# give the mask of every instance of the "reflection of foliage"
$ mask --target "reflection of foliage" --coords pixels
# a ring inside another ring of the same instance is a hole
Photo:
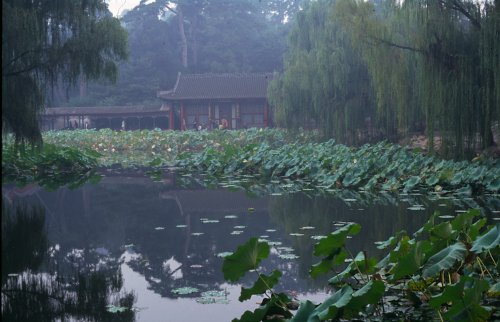
[[[53,277],[39,274],[26,273],[16,278],[10,277],[2,287],[2,296],[5,300],[2,304],[2,319],[9,321],[52,321],[63,318],[76,317],[90,321],[134,321],[135,314],[132,309],[135,299],[134,293],[120,293],[113,287],[107,272],[100,271],[78,276],[78,283],[69,288],[65,286],[65,282],[72,281],[57,280]],[[127,308],[117,312],[111,312],[110,307]],[[110,304],[110,299],[115,304]]]
[[[314,247],[314,255],[322,257],[319,263],[311,266],[310,275],[314,277],[330,273],[333,268],[341,266],[350,257],[350,263],[345,270],[329,279],[329,284],[336,286],[337,290],[319,306],[307,300],[301,303],[296,314],[290,321],[314,321],[347,319],[374,316],[376,320],[390,318],[404,319],[409,316],[428,319],[430,314],[432,320],[451,321],[486,321],[492,314],[498,317],[498,312],[493,313],[490,305],[494,305],[494,298],[498,296],[500,277],[496,261],[500,253],[500,224],[487,227],[485,218],[476,219],[480,214],[478,209],[459,214],[451,221],[437,222],[439,213],[435,213],[412,237],[403,230],[381,244],[379,248],[389,250],[387,256],[380,261],[367,257],[366,252],[359,252],[355,258],[346,248],[347,238],[359,233],[361,226],[355,223],[349,223],[317,242]],[[263,295],[267,297],[254,312],[246,311],[239,321],[266,321],[278,315],[280,319],[290,318],[292,300],[284,294],[276,293],[273,288],[282,274],[278,269],[270,276],[260,274],[252,289],[242,289],[240,301],[248,299],[253,295]],[[234,282],[250,270],[259,270],[259,263],[268,256],[269,245],[253,238],[224,259],[223,270],[225,279]],[[393,301],[388,298],[402,291],[408,301]],[[386,312],[383,297],[392,302]],[[393,311],[396,306],[398,312]]]
[[[123,283],[120,268],[111,266],[99,270],[80,267],[76,277],[72,273],[67,276],[59,274],[52,275],[42,272],[36,273],[46,259],[48,242],[45,224],[45,212],[43,208],[37,207],[30,208],[18,206],[14,209],[4,203],[2,215],[2,319],[9,321],[51,321],[73,317],[82,318],[89,321],[134,321],[135,312],[131,309],[136,297],[131,293],[120,293]],[[64,262],[61,258],[58,262]]]
[[[312,246],[318,241],[311,237],[318,235],[326,235],[337,226],[345,222],[355,221],[368,228],[363,234],[364,239],[354,239],[349,241],[349,248],[355,251],[365,250],[372,254],[380,253],[373,244],[374,241],[385,239],[400,229],[405,229],[409,231],[414,231],[422,224],[427,216],[416,216],[408,214],[403,202],[398,203],[382,196],[376,201],[372,199],[368,217],[368,211],[360,210],[358,202],[347,202],[343,199],[325,196],[310,196],[303,193],[296,193],[282,196],[275,196],[270,199],[269,214],[273,221],[277,223],[288,235],[301,232],[305,235],[292,238],[294,247],[299,257],[300,269],[300,275],[304,277],[308,275],[308,269],[313,260],[312,253]],[[313,232],[301,229],[308,226],[317,227]],[[390,226],[386,222],[391,222]]]
[[[45,214],[44,209],[37,207],[18,206],[14,209],[13,207],[9,206],[7,201],[3,199],[2,214],[2,283],[4,283],[9,273],[14,273],[23,271],[27,269],[33,270],[39,267],[43,261],[48,244],[45,226]]]

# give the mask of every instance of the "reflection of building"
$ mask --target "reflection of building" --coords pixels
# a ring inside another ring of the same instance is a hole
[[[235,129],[255,127],[260,128],[270,126],[272,122],[270,111],[266,97],[268,84],[273,74],[190,74],[184,75],[179,73],[175,87],[171,90],[158,92],[157,96],[165,100],[174,109],[176,120],[175,129],[185,130],[199,127],[207,129],[222,128]]]
[[[105,128],[110,128],[116,130],[124,129],[129,130],[152,129],[156,128],[165,129],[173,128],[173,117],[171,109],[165,105],[160,106],[109,106],[87,107],[61,107],[47,108],[41,117],[43,130],[53,130],[73,128],[81,128],[79,129],[92,128],[98,129]]]

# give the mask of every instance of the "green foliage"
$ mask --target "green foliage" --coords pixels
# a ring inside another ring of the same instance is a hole
[[[375,120],[375,106],[367,70],[358,52],[352,48],[351,41],[337,19],[332,19],[335,1],[331,0],[308,2],[298,14],[289,34],[289,47],[284,59],[284,73],[273,80],[268,90],[268,97],[276,112],[276,119],[279,124],[289,128],[318,126],[326,137],[333,137],[340,142],[351,144],[375,138],[369,132]]]
[[[364,64],[368,68],[372,86],[375,92],[378,106],[377,115],[388,124],[402,133],[426,130],[429,150],[434,150],[434,136],[441,136],[441,151],[455,157],[464,157],[475,148],[484,148],[493,144],[491,125],[499,118],[500,66],[497,54],[500,48],[499,9],[497,1],[493,2],[465,1],[446,0],[442,1],[414,0],[401,3],[395,0],[385,0],[378,3],[342,0],[337,3],[335,19],[339,19],[352,40],[353,46],[361,52]],[[482,140],[477,140],[478,134]]]
[[[246,288],[242,287],[241,294],[238,301],[244,301],[250,299],[252,295],[257,295],[265,293],[269,289],[273,287],[278,281],[282,274],[279,270],[274,270],[270,276],[267,276],[263,274],[259,274],[259,278],[251,288]]]
[[[408,150],[402,147],[384,142],[373,145],[365,145],[359,148],[350,148],[330,140],[325,142],[315,143],[318,139],[317,132],[292,132],[280,129],[225,131],[216,130],[212,131],[115,131],[104,129],[99,131],[89,130],[59,131],[45,132],[43,138],[46,143],[62,147],[78,147],[99,152],[98,166],[109,166],[118,164],[124,167],[140,166],[152,167],[155,171],[167,166],[179,167],[183,173],[202,173],[206,178],[221,179],[229,175],[234,178],[248,176],[261,181],[276,180],[280,181],[307,182],[318,189],[329,190],[343,188],[363,191],[376,191],[385,190],[394,191],[405,190],[405,186],[408,181],[416,182],[420,178],[419,183],[412,186],[412,190],[424,190],[444,195],[457,192],[463,187],[470,189],[470,194],[476,195],[485,192],[497,192],[490,183],[500,181],[500,171],[499,160],[477,160],[473,162],[462,162],[448,161]],[[439,177],[436,185],[428,185],[427,177]],[[14,142],[7,136],[4,140],[4,150]]]
[[[462,262],[465,258],[467,251],[466,247],[463,243],[459,242],[445,248],[429,258],[425,264],[422,269],[422,277],[426,278],[435,276],[439,272],[450,269],[458,262]]]
[[[40,143],[41,137],[38,121],[38,116],[45,104],[45,93],[61,81],[73,85],[82,77],[89,79],[97,79],[101,77],[116,80],[117,70],[116,61],[127,58],[127,35],[117,19],[111,16],[104,1],[100,0],[84,1],[71,0],[39,3],[3,0],[2,8],[2,128],[13,132],[17,142],[29,141],[33,143]]]
[[[473,242],[472,246],[471,251],[479,254],[494,248],[498,247],[500,243],[500,224],[498,224],[491,229],[490,229],[488,233],[478,238]]]
[[[69,188],[76,188],[89,181],[94,182],[101,178],[95,174],[95,169],[98,165],[97,160],[100,154],[94,151],[72,147],[62,147],[49,144],[44,144],[42,148],[30,150],[21,150],[12,145],[3,144],[2,149],[2,181],[5,183],[15,183],[21,187],[29,183],[35,183],[49,190],[54,190],[62,186],[68,185]]]
[[[224,263],[223,268],[224,278],[233,282],[238,280],[248,271],[257,269],[261,260],[267,258],[270,250],[268,244],[263,242],[259,242],[257,238],[252,238],[245,244],[241,246],[231,255],[224,257]],[[265,280],[279,278],[273,275],[269,278],[265,276]],[[257,289],[259,285],[255,285],[253,289]]]
[[[342,272],[333,277],[328,281],[338,287],[323,303],[315,304],[308,300],[302,301],[294,316],[288,308],[291,303],[290,299],[282,294],[277,294],[272,290],[281,274],[277,269],[269,276],[258,274],[259,279],[251,289],[242,288],[240,301],[246,300],[253,295],[264,294],[269,297],[253,312],[247,310],[239,321],[266,321],[274,318],[296,322],[353,319],[372,316],[377,320],[390,317],[376,308],[384,297],[393,297],[394,290],[399,290],[412,300],[416,310],[423,308],[422,303],[426,302],[435,312],[434,318],[449,321],[487,321],[491,314],[489,303],[495,304],[490,297],[497,296],[500,277],[495,259],[499,255],[497,226],[484,229],[483,217],[475,221],[481,214],[476,210],[470,210],[449,221],[434,225],[438,217],[437,213],[433,215],[412,240],[405,232],[399,232],[381,245],[384,249],[393,248],[385,258],[377,264],[375,259],[369,259],[364,252],[360,252]],[[313,278],[320,273],[328,273],[336,268],[344,265],[345,256],[349,253],[344,242],[347,236],[357,234],[361,227],[357,224],[351,223],[339,229],[317,242],[314,249],[315,255],[326,256],[321,262],[312,267],[310,274]],[[249,244],[255,245],[257,239],[253,238],[243,247],[237,248],[238,258],[247,256]],[[238,270],[242,269],[238,261],[224,261],[224,267]],[[341,254],[343,255],[341,262],[333,259]],[[247,270],[255,269],[256,265],[248,265]],[[478,245],[475,251],[467,245],[472,245]],[[476,236],[467,235],[472,231],[476,231]],[[243,276],[244,272],[240,270],[238,277]]]

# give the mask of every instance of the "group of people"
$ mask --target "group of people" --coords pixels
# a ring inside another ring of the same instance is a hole
[[[229,128],[229,124],[227,120],[228,119],[222,118],[224,119],[221,119],[220,123],[214,120],[211,121],[211,129],[227,129]],[[208,129],[209,127],[206,125],[204,126],[196,122],[196,119],[193,123],[193,129],[197,131],[200,131],[204,129]]]
[[[69,124],[68,128],[71,130],[80,128],[79,127],[79,124],[77,120],[72,121],[74,122],[70,121],[69,120]],[[89,123],[86,121],[83,126],[82,128],[87,129],[89,128]]]

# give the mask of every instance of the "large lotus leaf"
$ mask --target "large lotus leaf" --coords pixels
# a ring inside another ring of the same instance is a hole
[[[341,248],[337,248],[336,252],[325,258],[322,261],[311,266],[310,273],[311,277],[315,278],[321,274],[325,274],[333,267],[342,264],[347,257],[347,252]]]
[[[471,209],[465,213],[461,213],[454,218],[451,222],[452,227],[454,230],[461,231],[466,231],[471,225],[474,218],[475,217],[480,216],[480,210],[478,209]]]
[[[371,280],[360,289],[353,293],[352,298],[348,305],[345,307],[343,315],[344,318],[352,318],[358,315],[358,313],[364,309],[367,305],[374,304],[378,303],[383,296],[385,292],[385,285],[383,281],[377,280],[378,281]]]
[[[223,266],[222,268],[225,279],[231,282],[235,282],[241,278],[248,271],[257,268],[261,260],[267,258],[269,255],[270,250],[269,245],[265,242],[259,242],[257,238],[252,238],[246,243],[238,247],[234,253],[224,258]]]
[[[443,318],[447,321],[487,321],[490,314],[490,312],[483,308],[480,304],[484,292],[488,290],[489,284],[485,280],[475,279],[470,277],[464,276],[457,284],[447,285],[442,293],[431,298],[428,304],[435,309],[439,309],[444,303],[452,303],[447,312],[443,314]]]
[[[361,226],[356,223],[349,223],[349,224],[331,233],[325,238],[321,239],[314,247],[314,256],[328,256],[331,254],[336,252],[338,248],[340,248],[344,246],[347,235],[354,235],[360,232]]]
[[[402,236],[407,234],[406,231],[402,230],[398,232],[397,231],[396,235],[392,236],[387,240],[382,242],[376,242],[378,250],[379,249],[385,249],[392,246],[396,245],[401,238]]]
[[[500,297],[500,282],[495,283],[497,284],[492,285],[488,291],[488,295],[492,297]]]
[[[468,236],[471,240],[475,240],[479,234],[482,227],[486,224],[487,220],[486,218],[481,218],[481,219],[477,221],[473,224],[470,227],[468,231]]]
[[[265,293],[266,291],[274,286],[282,275],[281,271],[275,269],[272,274],[269,276],[263,274],[259,274],[259,278],[254,284],[251,288],[246,288],[242,287],[241,292],[239,299],[242,302],[251,298],[252,295],[256,295]]]
[[[280,293],[275,295],[272,295],[270,299],[265,299],[260,307],[252,311],[245,311],[241,318],[231,320],[234,322],[248,322],[269,321],[266,317],[276,315],[280,315],[286,318],[291,318],[292,316],[291,312],[284,308],[283,309],[282,303],[287,304],[290,300],[285,294]]]
[[[445,240],[449,239],[452,235],[453,230],[450,222],[443,222],[433,227],[430,231],[431,236],[434,238]]]
[[[341,290],[337,291],[333,296],[317,307],[318,317],[322,320],[337,319],[340,315],[342,311],[341,310],[349,303],[352,298],[353,289],[349,286],[344,286]]]
[[[313,313],[317,305],[308,300],[304,302],[301,302],[299,308],[294,316],[289,322],[308,322],[319,321],[319,319],[317,315],[313,315]]]
[[[372,258],[365,259],[365,255],[364,252],[359,252],[352,262],[341,272],[327,281],[331,284],[336,284],[342,282],[346,278],[354,275],[359,272],[366,274],[372,272],[377,262],[376,259]]]
[[[438,183],[439,183],[439,175],[437,174],[435,174],[431,176],[426,179],[426,184],[430,186],[434,186],[435,185]]]
[[[485,234],[480,236],[473,242],[472,246],[471,251],[477,254],[479,254],[487,250],[489,250],[499,246],[500,242],[500,222],[496,226],[491,229]]]
[[[432,247],[430,241],[419,241],[413,244],[410,244],[411,246],[410,250],[404,255],[398,258],[396,262],[396,265],[392,268],[391,272],[393,280],[397,280],[403,277],[414,274],[421,266],[426,258],[426,254],[430,251]]]
[[[404,186],[404,190],[406,191],[410,190],[418,184],[419,184],[421,180],[420,177],[416,176],[411,176],[406,182],[405,180]]]
[[[466,246],[463,243],[459,242],[445,248],[432,256],[426,263],[422,269],[422,276],[425,278],[433,277],[441,271],[449,269],[454,266],[456,262],[464,260],[467,252]]]
[[[500,179],[495,179],[489,184],[488,184],[486,188],[491,191],[496,191],[500,190]]]
[[[334,319],[338,317],[340,310],[350,304],[352,297],[353,289],[349,286],[344,286],[343,288],[335,293],[329,298],[325,300],[322,304],[316,305],[310,301],[301,302],[300,306],[297,312],[290,322],[317,322],[329,319]],[[362,296],[360,293],[360,300]]]

